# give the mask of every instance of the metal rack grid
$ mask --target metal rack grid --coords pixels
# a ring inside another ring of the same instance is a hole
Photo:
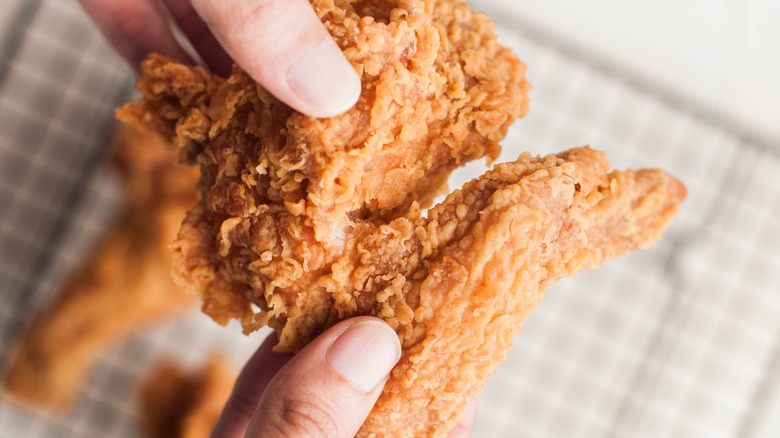
[[[606,151],[615,168],[664,166],[688,185],[689,197],[665,238],[656,246],[555,285],[515,341],[515,346],[482,392],[474,437],[732,437],[780,437],[780,368],[780,253],[780,155],[702,114],[632,82],[617,71],[606,70],[553,41],[524,33],[516,26],[499,18],[501,38],[527,63],[534,88],[530,115],[511,128],[499,161],[514,159],[523,149],[542,154],[588,143]],[[131,95],[131,74],[101,40],[75,2],[12,0],[2,6],[13,15],[0,30],[0,215],[0,351],[8,351],[9,342],[49,301],[64,277],[80,263],[106,228],[120,203],[116,178],[100,164],[112,123],[112,109]],[[243,337],[235,327],[220,328],[194,310],[150,329],[104,353],[72,412],[60,417],[27,412],[6,398],[0,399],[0,437],[139,437],[135,390],[140,376],[162,356],[173,356],[194,365],[215,349],[231,357],[238,367],[264,336]],[[484,165],[476,163],[457,171],[450,180],[455,187],[483,172]]]

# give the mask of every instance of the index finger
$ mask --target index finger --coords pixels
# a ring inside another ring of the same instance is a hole
[[[79,0],[82,6],[96,23],[105,36],[123,58],[137,71],[140,67],[141,61],[151,53],[157,52],[182,62],[188,63],[192,61],[176,41],[164,17],[153,0]]]

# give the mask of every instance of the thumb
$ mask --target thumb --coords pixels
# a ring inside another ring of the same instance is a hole
[[[268,91],[296,110],[315,117],[330,117],[341,113],[353,106],[359,97],[361,86],[358,76],[320,21],[310,3],[305,0],[192,0],[192,5],[222,46],[242,68]]]
[[[401,349],[397,334],[385,323],[375,318],[361,317],[341,322],[321,335],[288,362],[267,385],[245,435],[254,438],[289,437],[303,436],[312,437],[354,437],[375,403],[389,373],[400,357]]]

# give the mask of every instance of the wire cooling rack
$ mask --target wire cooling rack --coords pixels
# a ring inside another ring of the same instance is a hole
[[[588,143],[607,152],[615,168],[662,166],[686,182],[690,195],[676,221],[659,245],[558,283],[549,292],[482,393],[474,437],[780,437],[780,261],[780,157],[777,150],[745,140],[751,137],[634,81],[619,71],[592,63],[586,55],[499,18],[500,37],[529,65],[529,76],[534,86],[530,116],[516,123],[506,138],[500,161],[512,160],[523,150],[542,154]],[[4,0],[0,13],[0,150],[0,351],[7,352],[9,343],[53,297],[64,278],[85,259],[122,204],[116,177],[100,163],[113,125],[112,109],[131,96],[132,76],[101,39],[75,3],[58,0]],[[137,384],[146,369],[162,357],[174,357],[194,365],[212,351],[222,351],[238,366],[262,339],[263,333],[245,338],[235,326],[222,329],[194,310],[150,329],[104,353],[71,412],[62,416],[30,413],[6,398],[0,399],[0,437],[142,437],[138,423]],[[455,173],[450,182],[456,187],[485,169],[477,162]]]

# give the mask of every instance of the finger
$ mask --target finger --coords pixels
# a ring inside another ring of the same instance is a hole
[[[182,62],[188,63],[192,62],[182,48],[178,45],[165,20],[153,0],[79,0],[82,5],[120,55],[138,72],[140,68],[141,61],[152,52],[157,52]]]
[[[472,399],[467,406],[462,415],[460,422],[448,433],[448,438],[469,438],[476,418],[477,408],[477,399]]]
[[[254,438],[272,438],[293,436],[350,438],[354,436],[374,405],[389,373],[400,357],[401,349],[397,335],[387,324],[375,318],[361,317],[339,323],[321,335],[294,357],[270,382],[261,398],[256,412],[249,425],[246,436]]]
[[[271,348],[276,344],[278,339],[275,333],[267,337],[243,368],[237,379],[232,392],[225,406],[212,431],[211,437],[228,438],[243,437],[250,420],[255,410],[261,395],[273,377],[292,357],[292,353],[274,353]]]
[[[165,6],[192,46],[211,71],[224,77],[230,74],[232,66],[232,60],[219,43],[211,32],[206,24],[200,17],[192,6],[190,0],[162,0]]]
[[[305,0],[226,0],[222,1],[192,0],[192,4],[231,57],[268,91],[296,110],[315,117],[327,117],[339,114],[353,106],[359,97],[361,86],[357,75],[316,15],[311,5]]]

